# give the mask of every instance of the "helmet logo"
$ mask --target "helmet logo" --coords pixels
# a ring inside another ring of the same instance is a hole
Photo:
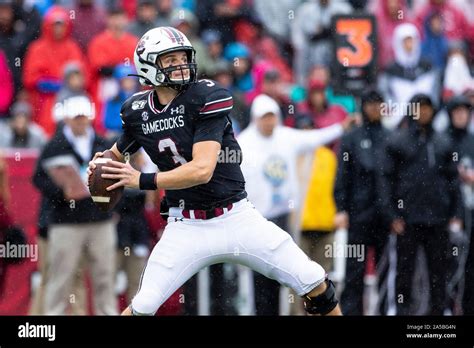
[[[178,31],[173,28],[169,27],[164,27],[163,29],[166,34],[171,41],[176,44],[183,45],[184,45],[184,38],[182,34]]]

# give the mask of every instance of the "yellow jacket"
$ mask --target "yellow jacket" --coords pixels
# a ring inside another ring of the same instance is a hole
[[[334,218],[336,211],[336,207],[333,193],[336,175],[337,165],[337,158],[333,151],[326,147],[319,147],[315,152],[311,170],[311,174],[306,192],[306,196],[303,205],[303,210],[301,227],[302,231],[309,230],[326,231],[331,232],[334,228]]]

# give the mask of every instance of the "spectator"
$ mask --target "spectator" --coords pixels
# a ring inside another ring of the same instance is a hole
[[[392,129],[396,128],[401,121],[404,115],[404,107],[415,94],[420,93],[428,94],[432,100],[437,100],[439,93],[439,72],[433,69],[432,65],[420,58],[421,54],[421,48],[419,34],[417,29],[413,24],[405,23],[396,27],[393,39],[393,47],[395,56],[395,60],[382,74],[379,79],[379,88],[384,93],[384,98],[389,104],[395,106],[394,110],[388,110],[389,117],[383,117],[382,122],[387,128]]]
[[[453,148],[448,135],[434,132],[431,124],[434,112],[433,102],[429,96],[418,93],[410,101],[414,109],[408,110],[409,122],[408,127],[395,132],[387,141],[384,159],[382,163],[383,173],[381,177],[379,189],[382,209],[391,226],[391,232],[396,236],[397,260],[396,273],[397,315],[410,315],[411,295],[413,285],[412,280],[418,246],[423,246],[427,259],[430,286],[431,304],[430,315],[442,315],[445,308],[447,273],[447,253],[448,239],[447,228],[461,228],[462,202],[456,164],[453,159]]]
[[[113,76],[119,83],[120,87],[119,92],[116,97],[106,102],[104,113],[105,128],[108,133],[108,137],[113,137],[122,133],[122,123],[120,117],[120,110],[123,103],[131,96],[138,91],[138,82],[135,77],[127,76],[130,74],[136,74],[135,69],[130,65],[121,64],[115,67]]]
[[[455,97],[449,102],[447,107],[450,118],[450,123],[449,134],[454,146],[454,153],[458,155],[458,166],[461,182],[461,186],[466,214],[465,219],[466,237],[470,238],[469,245],[465,267],[461,271],[464,275],[464,287],[463,291],[464,295],[462,307],[464,315],[474,315],[474,243],[473,239],[474,204],[473,188],[474,182],[474,136],[467,131],[472,118],[472,105],[466,97],[460,97]],[[451,231],[452,240],[460,239],[454,235],[456,231]],[[461,231],[457,231],[458,236]]]
[[[160,25],[165,26],[170,26],[170,19],[173,8],[176,5],[173,0],[156,0],[156,3],[158,11],[158,15],[157,20]]]
[[[444,34],[444,22],[443,18],[439,12],[435,12],[428,15],[424,23],[424,37],[421,46],[421,54],[422,58],[429,62],[434,67],[442,71],[445,68],[448,51],[448,41]]]
[[[5,118],[8,114],[8,110],[13,100],[14,92],[14,84],[10,70],[7,64],[6,57],[0,49],[0,111],[0,120]]]
[[[117,271],[123,270],[127,277],[127,295],[128,301],[131,301],[139,288],[140,280],[140,275],[144,268],[150,251],[151,234],[145,216],[145,206],[146,192],[135,189],[125,188],[124,195],[115,210],[119,218],[117,226],[118,239],[117,252]],[[145,164],[142,152],[138,152],[131,157],[131,164],[135,169],[141,170]]]
[[[325,94],[325,90],[326,86],[323,81],[315,80],[309,83],[307,101],[299,105],[298,114],[305,114],[311,117],[315,128],[318,129],[326,127],[344,121],[348,116],[346,111],[340,105],[330,105],[327,100]],[[331,145],[331,148],[337,153],[338,142]]]
[[[86,53],[88,45],[94,37],[104,30],[106,25],[105,21],[106,15],[105,9],[98,4],[97,1],[89,0],[77,0],[75,6],[72,10],[73,16],[72,36],[80,46],[83,52]]]
[[[158,19],[158,12],[155,1],[151,0],[140,0],[137,7],[135,20],[128,26],[128,31],[136,37],[140,37],[148,31],[156,27],[165,26],[169,26],[169,21],[162,18]]]
[[[92,75],[91,88],[94,101],[96,104],[96,109],[97,115],[102,115],[103,103],[110,99],[114,98],[118,92],[118,85],[112,76],[115,66],[123,64],[131,64],[133,61],[133,55],[138,39],[133,35],[126,32],[127,18],[124,11],[120,8],[114,7],[109,11],[107,19],[107,29],[92,39],[88,49],[88,56]],[[104,130],[103,128],[104,124],[101,117],[97,117],[94,122],[95,129],[101,134]]]
[[[461,95],[468,88],[474,89],[474,77],[470,70],[466,57],[465,45],[461,42],[451,42],[446,68],[444,74],[443,96],[447,98]]]
[[[271,2],[264,0],[253,0],[253,10],[267,33],[281,44],[289,44],[288,39],[290,35],[290,26],[289,15],[295,12],[296,8],[302,3],[302,0],[283,0]]]
[[[253,65],[252,72],[252,78],[254,82],[254,89],[246,95],[246,102],[250,105],[254,98],[260,94],[265,94],[276,100],[279,104],[281,109],[282,119],[283,123],[287,120],[290,110],[289,106],[290,102],[288,97],[285,93],[285,89],[279,71],[275,69],[271,62],[262,60]]]
[[[325,129],[308,131],[292,129],[281,125],[281,111],[278,103],[267,95],[260,95],[255,98],[251,107],[252,122],[240,135],[238,139],[244,159],[242,166],[243,173],[246,180],[248,196],[250,200],[263,215],[286,231],[289,231],[289,216],[293,208],[297,207],[299,202],[298,183],[296,173],[296,159],[298,154],[307,151],[312,151],[319,146],[332,141],[341,136],[344,128],[348,127],[349,123],[337,124]],[[254,274],[256,293],[256,311],[258,315],[278,315],[278,305],[279,287],[278,283],[272,280],[268,280],[256,273]]]
[[[64,68],[62,85],[56,96],[56,103],[61,102],[66,99],[72,96],[77,95],[84,94],[86,89],[86,78],[84,68],[80,63],[76,62],[72,62],[67,64]]]
[[[306,77],[311,67],[317,64],[329,66],[332,59],[331,28],[331,21],[333,16],[339,14],[348,14],[351,10],[351,6],[344,0],[313,0],[303,3],[297,8],[291,31],[291,39],[295,52],[293,67],[297,82],[301,85],[307,85]]]
[[[364,277],[368,258],[368,247],[375,247],[375,264],[377,264],[382,254],[388,233],[388,228],[385,222],[377,189],[377,181],[381,174],[381,163],[384,155],[383,150],[385,140],[388,136],[388,132],[381,126],[383,96],[375,90],[370,90],[363,95],[361,104],[363,123],[352,132],[343,137],[338,159],[338,168],[334,194],[338,213],[335,218],[336,228],[348,229],[348,238],[347,245],[352,246],[363,246],[364,250],[363,259],[355,255],[350,255],[346,259],[346,274],[344,290],[341,297],[341,301],[345,315],[364,315],[363,308]]]
[[[225,61],[223,57],[223,48],[221,40],[221,36],[219,32],[215,30],[210,29],[202,32],[201,36],[207,52],[207,60],[204,61],[203,64],[199,60],[199,68],[202,72],[202,74],[208,77],[214,75],[216,68],[224,63],[225,65]]]
[[[0,139],[0,148],[30,148],[41,149],[44,145],[46,141],[46,136],[43,130],[36,124],[31,121],[32,112],[31,107],[27,102],[16,102],[11,109],[11,118],[9,121],[9,125],[0,130],[2,136]]]
[[[242,41],[237,38],[238,32],[245,33],[242,39],[247,39],[255,33],[244,24],[256,21],[251,10],[251,1],[245,0],[240,1],[226,0],[211,0],[209,1],[197,1],[196,8],[196,14],[199,20],[202,30],[209,29],[219,30],[222,35],[222,40],[224,47],[234,41]]]
[[[270,37],[266,36],[259,40],[257,46],[255,50],[257,59],[271,62],[274,68],[274,69],[278,71],[282,81],[287,84],[293,83],[293,76],[292,71],[290,67],[287,62],[281,55],[279,48],[276,43],[275,40]]]
[[[423,25],[428,17],[434,12],[438,12],[444,21],[444,28],[446,35],[449,40],[465,40],[469,35],[469,25],[463,12],[462,12],[452,4],[445,0],[429,0],[429,2],[423,7],[418,10],[416,14],[416,22],[419,29],[422,31]]]
[[[387,67],[394,59],[394,54],[392,44],[394,31],[396,27],[410,19],[408,10],[406,4],[406,0],[389,0],[385,1],[377,1],[375,11],[377,30],[378,56],[378,63],[380,68],[383,69]]]
[[[234,78],[233,89],[234,89],[240,92],[249,92],[254,88],[254,84],[251,73],[252,63],[251,59],[250,52],[246,46],[240,43],[234,42],[225,47],[224,54],[224,58],[232,65],[233,69],[233,74]]]
[[[325,92],[326,97],[328,104],[332,105],[336,104],[342,106],[346,111],[346,112],[351,114],[356,112],[357,108],[356,103],[354,96],[347,94],[336,94],[333,89],[331,85],[331,78],[329,68],[325,66],[321,65],[317,65],[312,68],[308,76],[308,81],[318,80],[326,85]]]
[[[19,91],[22,85],[21,76],[21,70],[23,66],[22,61],[26,50],[30,43],[37,38],[39,32],[40,18],[37,12],[33,9],[29,12],[20,7],[16,7],[13,0],[4,0],[0,2],[0,48],[6,55],[8,65],[13,76],[15,93]]]
[[[39,39],[33,42],[29,48],[25,58],[23,77],[23,82],[29,93],[33,110],[33,120],[41,126],[48,135],[53,135],[55,128],[55,124],[52,114],[53,106],[55,102],[55,96],[61,87],[61,80],[64,68],[69,63],[74,61],[79,62],[84,62],[84,58],[78,45],[70,36],[71,30],[71,22],[68,13],[60,7],[54,6],[47,13],[44,18],[42,34]]]
[[[93,108],[87,97],[77,96],[64,101],[63,113],[65,125],[45,147],[38,161],[33,180],[34,184],[48,200],[52,207],[48,237],[49,278],[46,285],[44,309],[46,314],[55,315],[65,314],[72,288],[72,284],[76,274],[82,254],[87,253],[92,278],[94,310],[96,315],[117,315],[117,305],[114,294],[116,232],[109,213],[100,212],[90,198],[89,193],[84,183],[86,178],[73,180],[74,168],[71,173],[63,171],[61,177],[54,168],[52,159],[71,158],[70,168],[78,167],[84,173],[89,161],[94,153],[106,149],[108,144],[93,131],[90,120],[93,116]]]
[[[245,102],[243,94],[233,88],[233,79],[232,72],[230,66],[227,61],[223,60],[217,62],[213,69],[213,75],[210,77],[224,87],[232,92],[233,100],[234,103],[231,115],[232,123],[235,136],[238,135],[241,131],[247,127],[250,121],[249,118],[249,108]]]

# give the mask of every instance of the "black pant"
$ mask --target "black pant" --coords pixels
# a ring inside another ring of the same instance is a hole
[[[385,224],[379,221],[375,220],[365,224],[351,224],[348,231],[348,246],[353,249],[363,248],[363,260],[355,255],[346,255],[346,272],[344,292],[341,295],[341,308],[344,315],[363,315],[363,305],[364,277],[366,268],[368,247],[373,247],[375,251],[375,263],[377,264],[383,252],[384,247],[386,243],[388,230]]]
[[[470,245],[469,252],[465,267],[465,284],[463,302],[463,311],[465,315],[474,315],[474,210],[471,215],[471,219],[470,223],[471,231]]]
[[[448,233],[444,225],[435,226],[421,225],[413,225],[408,226],[404,234],[397,237],[397,264],[396,287],[396,293],[397,315],[410,315],[412,284],[418,246],[423,245],[427,259],[428,275],[430,282],[431,306],[431,315],[442,315],[444,311],[446,302],[447,266]]]
[[[280,285],[277,281],[268,278],[257,272],[253,272],[254,278],[255,307],[256,315],[279,316],[279,301]],[[288,232],[288,223],[289,215],[285,214],[271,219],[268,219],[284,230]]]

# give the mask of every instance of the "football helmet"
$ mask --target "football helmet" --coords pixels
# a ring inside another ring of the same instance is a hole
[[[162,86],[171,87],[179,90],[184,86],[196,81],[197,71],[197,67],[194,48],[190,42],[184,34],[178,30],[172,27],[157,27],[146,32],[139,41],[134,52],[134,61],[140,83],[147,86]],[[158,58],[164,55],[176,51],[184,51],[187,56],[187,63],[168,67],[162,67],[161,62]],[[172,72],[180,70],[182,73],[180,78],[172,78]],[[190,74],[184,74],[187,69]]]

